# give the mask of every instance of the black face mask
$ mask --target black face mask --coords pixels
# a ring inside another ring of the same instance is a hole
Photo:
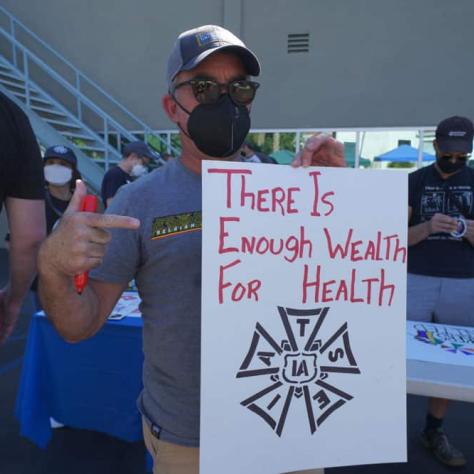
[[[190,114],[174,97],[174,99],[182,110],[189,114],[187,127],[189,136],[199,150],[208,156],[221,158],[228,157],[236,153],[242,145],[250,129],[250,117],[247,107],[242,105],[237,105],[233,102],[228,94],[223,94],[215,104],[198,104]],[[179,124],[178,125],[184,133],[186,133]]]
[[[450,160],[441,157],[437,157],[436,161],[437,165],[442,172],[448,174],[454,173],[455,172],[466,166],[466,161],[460,160],[455,160],[454,163]]]

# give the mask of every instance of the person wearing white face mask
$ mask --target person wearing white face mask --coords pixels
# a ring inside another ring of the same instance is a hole
[[[56,223],[61,217],[68,206],[75,188],[75,181],[82,178],[77,168],[77,159],[74,153],[70,148],[60,145],[56,145],[48,148],[45,152],[43,160],[43,168],[46,187],[45,190],[45,202],[46,226],[47,236],[51,233]],[[41,305],[37,293],[37,280],[35,279],[31,286],[34,296],[36,307],[40,311]]]
[[[123,150],[123,157],[117,166],[109,169],[105,174],[102,182],[101,191],[102,200],[105,207],[108,207],[119,188],[125,184],[130,183],[134,178],[138,178],[148,173],[148,166],[151,162],[159,159],[159,155],[150,149],[148,145],[140,140],[126,145]]]
[[[47,228],[47,235],[51,232],[56,222],[62,215],[69,203],[75,188],[75,181],[82,178],[77,168],[77,159],[74,153],[70,148],[61,145],[57,145],[48,148],[44,155],[44,175],[46,183],[46,192],[45,196]]]

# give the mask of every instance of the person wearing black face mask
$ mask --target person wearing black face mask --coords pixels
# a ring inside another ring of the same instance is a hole
[[[45,310],[59,332],[70,341],[78,341],[94,334],[104,323],[129,281],[135,278],[142,301],[144,351],[143,390],[137,403],[143,416],[143,428],[146,445],[154,458],[154,472],[162,474],[197,474],[199,451],[201,260],[201,160],[240,160],[240,149],[250,127],[251,108],[259,86],[252,78],[260,74],[260,65],[255,55],[230,31],[215,25],[207,25],[181,33],[177,39],[169,58],[166,79],[169,92],[161,100],[166,114],[179,127],[182,149],[181,155],[164,166],[132,183],[119,189],[105,215],[76,213],[85,190],[80,182],[65,217],[41,248],[39,260],[41,297]],[[293,166],[344,166],[343,145],[328,136],[318,135],[309,139]],[[79,297],[74,291],[71,276],[91,269],[86,291]],[[172,284],[160,284],[164,274]],[[78,257],[71,259],[71,252]]]
[[[467,118],[455,116],[444,120],[437,126],[434,146],[436,153],[436,162],[411,174],[409,178],[409,200],[407,318],[413,320],[474,327],[474,170],[466,165],[473,147],[474,128],[472,122]],[[448,401],[444,399],[430,398],[425,428],[421,434],[421,441],[440,461],[449,466],[463,466],[466,462],[464,455],[450,443],[442,427],[442,422],[447,410]]]

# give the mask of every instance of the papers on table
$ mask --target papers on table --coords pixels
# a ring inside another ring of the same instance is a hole
[[[407,359],[466,366],[474,366],[474,328],[430,323],[426,322],[407,321]]]
[[[124,316],[131,317],[141,317],[141,313],[139,307],[141,300],[137,292],[127,291],[122,294],[122,295],[111,313],[109,317],[110,320],[116,320],[123,319]]]

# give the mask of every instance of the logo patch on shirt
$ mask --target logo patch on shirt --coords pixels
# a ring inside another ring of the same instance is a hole
[[[194,212],[168,216],[164,217],[158,217],[153,220],[151,240],[159,239],[164,237],[202,230],[202,213],[200,212]]]

